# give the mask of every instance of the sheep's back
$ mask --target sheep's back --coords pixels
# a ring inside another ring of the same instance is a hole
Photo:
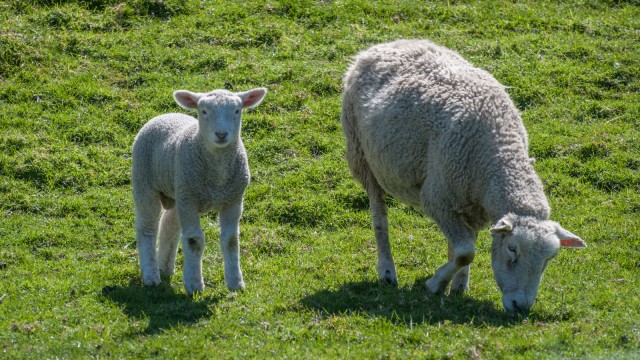
[[[401,201],[415,205],[421,187],[429,176],[447,177],[454,176],[453,182],[460,178],[459,188],[464,188],[472,175],[467,172],[476,159],[488,158],[483,152],[496,150],[487,144],[496,143],[497,132],[506,130],[508,137],[514,137],[516,142],[524,141],[526,150],[526,139],[520,140],[525,133],[518,114],[501,84],[485,71],[475,67],[455,52],[427,41],[404,40],[375,46],[359,54],[346,74],[345,83],[345,97],[352,108],[355,124],[345,124],[354,128],[368,164],[382,187]]]

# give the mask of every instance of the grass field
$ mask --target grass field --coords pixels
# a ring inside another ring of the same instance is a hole
[[[530,358],[640,359],[640,3],[636,1],[363,1],[256,0],[251,2],[159,0],[0,0],[0,359],[85,358],[408,358]],[[432,221],[391,199],[390,234],[399,276],[398,288],[378,283],[375,268],[376,256],[366,194],[351,178],[344,159],[344,142],[340,126],[341,78],[353,55],[373,44],[400,38],[428,38],[457,51],[507,85],[529,131],[530,150],[552,206],[552,218],[583,238],[590,247],[580,251],[563,250],[548,267],[535,305],[529,317],[505,315],[490,266],[488,230],[480,235],[468,294],[438,296],[427,293],[424,282],[446,259],[446,241]],[[241,261],[248,290],[230,293],[224,285],[215,213],[201,217],[208,241],[204,260],[205,292],[190,299],[183,290],[180,254],[176,275],[156,289],[141,286],[134,235],[130,174],[130,147],[136,133],[148,119],[165,112],[181,111],[171,97],[172,90],[248,89],[259,85],[270,89],[262,105],[244,115],[243,135],[252,171],[241,227]]]

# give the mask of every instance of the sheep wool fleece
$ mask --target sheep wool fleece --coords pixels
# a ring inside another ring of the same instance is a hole
[[[443,230],[456,225],[448,223],[453,219],[460,219],[470,230],[477,232],[489,222],[496,221],[508,211],[545,220],[549,218],[550,209],[540,181],[528,156],[528,140],[520,115],[502,85],[487,72],[472,65],[455,52],[425,40],[402,40],[375,46],[359,54],[347,72],[345,82],[342,123],[347,142],[347,158],[352,174],[368,191],[376,183],[386,192],[404,203],[420,209],[433,218]]]

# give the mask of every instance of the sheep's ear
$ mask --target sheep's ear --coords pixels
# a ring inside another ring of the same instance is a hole
[[[267,92],[267,88],[257,88],[245,92],[237,93],[237,94],[242,100],[242,104],[243,108],[253,108],[260,104],[264,98]]]
[[[490,230],[491,234],[504,233],[508,233],[512,231],[513,229],[513,224],[508,220],[504,218],[498,221]]]
[[[198,101],[203,94],[191,92],[186,90],[176,90],[173,94],[175,100],[178,105],[185,109],[196,109]]]
[[[556,227],[556,235],[560,240],[560,246],[567,248],[586,248],[587,246],[585,242],[576,235],[563,228],[559,224]]]

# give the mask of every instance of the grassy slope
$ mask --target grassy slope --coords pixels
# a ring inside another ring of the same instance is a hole
[[[635,357],[640,349],[640,171],[640,95],[640,10],[636,1],[542,2],[426,2],[312,1],[198,2],[135,0],[120,6],[118,1],[0,1],[0,260],[7,264],[0,272],[0,353],[10,358],[87,357],[236,357],[241,355],[291,357],[475,357]],[[501,312],[500,295],[491,275],[488,234],[481,234],[468,295],[436,297],[427,293],[423,283],[446,258],[446,243],[432,222],[392,200],[390,215],[391,236],[400,279],[398,289],[377,284],[375,272],[375,245],[370,228],[366,194],[351,180],[343,158],[344,148],[339,122],[341,77],[352,55],[374,43],[395,39],[425,37],[455,49],[508,85],[530,133],[531,152],[552,204],[553,218],[588,241],[587,251],[563,251],[547,270],[534,311],[528,319],[508,317]],[[170,93],[179,87],[199,91],[223,87],[239,90],[266,85],[270,91],[263,105],[245,115],[244,136],[254,177],[247,193],[242,229],[242,260],[248,291],[230,294],[224,286],[214,213],[202,219],[210,244],[205,253],[206,292],[190,300],[183,291],[180,272],[160,288],[142,288],[138,273],[129,178],[131,141],[144,122],[161,112],[178,111]]]

